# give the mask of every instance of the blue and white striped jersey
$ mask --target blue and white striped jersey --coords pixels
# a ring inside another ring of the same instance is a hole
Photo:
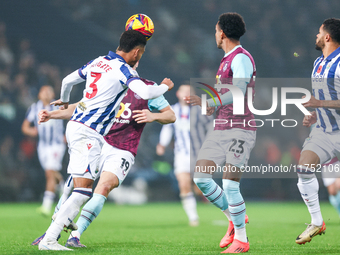
[[[44,123],[38,124],[38,114],[41,110],[46,109],[49,111],[57,110],[60,107],[48,105],[44,107],[43,102],[39,100],[39,101],[31,105],[26,114],[26,118],[29,122],[34,124],[34,125],[38,130],[39,141],[38,146],[52,146],[58,144],[64,144],[64,125],[63,120],[59,119],[52,119]]]
[[[129,82],[137,78],[137,74],[125,61],[122,57],[117,54],[110,51],[107,56],[101,56],[91,61],[78,70],[79,76],[86,80],[86,87],[83,94],[83,98],[74,112],[70,120],[82,123],[95,130],[103,136],[107,134],[113,123],[113,119],[116,115],[120,105],[120,103],[126,93]]]
[[[202,145],[206,135],[207,131],[208,123],[211,123],[212,118],[201,114],[201,108],[198,106],[182,106],[178,103],[171,106],[174,111],[176,116],[176,120],[174,123],[163,125],[160,135],[160,145],[167,146],[170,142],[174,133],[175,144],[174,153],[177,154],[187,155],[190,156],[196,157],[198,152]],[[212,123],[210,126],[212,127]]]
[[[323,55],[316,59],[313,70],[312,75],[312,84],[313,94],[316,99],[323,100],[340,100],[340,46],[325,59]],[[335,131],[340,129],[340,110],[335,109],[323,108],[316,108],[317,118],[317,127],[321,127],[324,132],[330,132]]]

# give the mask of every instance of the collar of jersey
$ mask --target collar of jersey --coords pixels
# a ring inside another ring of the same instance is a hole
[[[329,61],[333,59],[334,57],[340,53],[340,47],[339,47],[329,55],[326,59]],[[322,56],[323,58],[323,55]]]
[[[110,50],[107,56],[110,60],[117,58],[118,58],[124,62],[125,64],[126,62],[123,57],[111,51]]]
[[[230,51],[226,53],[225,53],[224,57],[226,57],[236,50],[237,48],[242,47],[242,45],[238,45],[236,46]]]

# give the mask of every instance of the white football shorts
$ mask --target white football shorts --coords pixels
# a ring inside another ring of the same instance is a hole
[[[190,173],[190,154],[179,153],[175,153],[174,158],[174,172],[175,174],[184,173]]]
[[[38,155],[39,160],[42,167],[45,171],[47,170],[60,171],[62,168],[62,161],[65,153],[66,145],[63,143],[59,144],[47,145],[39,145],[37,149]]]
[[[134,155],[130,152],[126,150],[122,150],[112,146],[105,142],[105,143],[102,148],[102,152],[100,156],[99,165],[99,174],[100,174],[104,171],[110,172],[114,174],[118,177],[119,181],[119,185],[122,183],[128,174],[131,168],[135,161],[133,160],[135,159]]]
[[[209,160],[213,161],[218,166],[222,166],[225,162],[235,166],[239,168],[247,166],[251,151],[255,145],[256,137],[256,131],[251,130],[247,130],[236,128],[226,130],[215,130],[210,133],[204,142],[198,154],[197,160]]]
[[[68,167],[68,173],[74,175],[74,177],[81,177],[95,180],[98,170],[100,156],[103,144],[106,143],[102,135],[90,128],[80,123],[73,121],[69,121],[66,128],[66,138],[68,143],[70,159]]]
[[[309,150],[314,152],[319,156],[320,160],[320,164],[323,164],[329,161],[333,158],[336,157],[340,158],[340,130],[329,133],[325,133],[321,128],[313,128],[308,138],[306,138],[305,142],[304,142],[302,151]]]

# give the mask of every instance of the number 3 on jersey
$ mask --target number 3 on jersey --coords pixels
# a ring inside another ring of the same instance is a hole
[[[86,98],[90,99],[94,97],[95,96],[96,96],[98,90],[97,87],[96,82],[100,79],[102,74],[100,73],[95,73],[91,72],[91,77],[94,77],[95,78],[93,82],[88,86],[91,88],[92,88],[92,93],[87,92],[85,96],[86,96]]]

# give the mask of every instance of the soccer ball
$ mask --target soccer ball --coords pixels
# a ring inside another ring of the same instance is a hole
[[[128,19],[125,26],[125,30],[135,30],[140,32],[144,35],[146,36],[147,40],[149,40],[152,36],[154,32],[154,25],[152,20],[147,15],[143,14],[135,14]]]

